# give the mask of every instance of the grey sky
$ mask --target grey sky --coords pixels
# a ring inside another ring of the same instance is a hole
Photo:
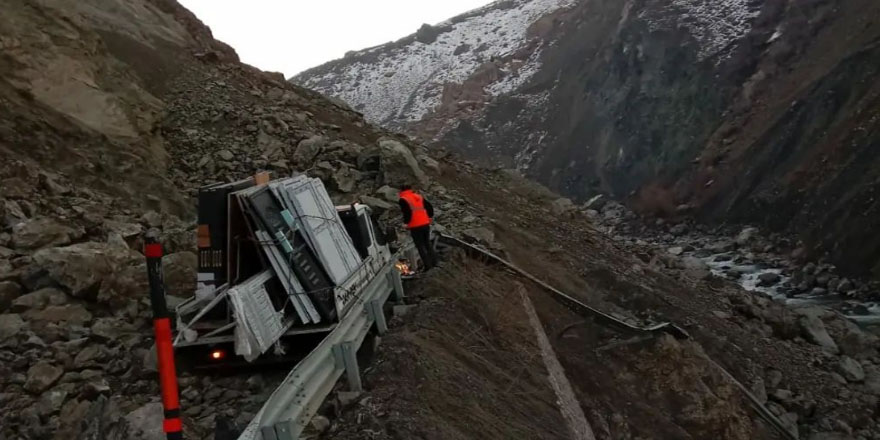
[[[398,39],[414,32],[424,23],[434,24],[491,2],[487,0],[180,0],[182,4],[192,11],[211,28],[216,38],[233,46],[244,62],[266,70],[283,72],[288,77],[306,69],[343,56],[345,52],[373,46]]]

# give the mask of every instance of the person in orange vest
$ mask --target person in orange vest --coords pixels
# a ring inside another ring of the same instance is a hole
[[[410,232],[416,247],[423,262],[425,271],[433,268],[437,263],[437,258],[436,253],[430,241],[431,229],[431,225],[434,214],[433,206],[422,196],[414,191],[410,185],[403,185],[400,190],[399,197],[399,205],[403,215],[403,220]]]

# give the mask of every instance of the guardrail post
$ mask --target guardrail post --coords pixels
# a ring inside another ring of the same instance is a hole
[[[399,304],[403,304],[404,300],[404,290],[400,271],[393,269],[388,272],[389,280],[392,286],[394,293],[395,302]]]
[[[377,330],[380,335],[384,335],[388,329],[387,323],[384,312],[383,303],[379,300],[372,300],[365,305],[369,315],[375,322]]]
[[[363,392],[363,388],[356,353],[356,348],[354,343],[348,341],[337,344],[333,349],[338,366],[341,366],[345,370],[351,391]]]
[[[155,233],[152,231],[146,234],[144,252],[147,262],[148,279],[150,288],[150,298],[152,307],[156,348],[157,352],[160,383],[164,412],[163,430],[166,434],[168,440],[183,440],[182,426],[176,370],[173,348],[171,321],[166,302],[164,280],[162,269],[162,259],[163,251]]]
[[[279,440],[279,438],[276,434],[275,428],[276,427],[272,426],[261,427],[260,431],[262,435],[262,440]]]
[[[262,440],[296,440],[296,437],[294,436],[289,422],[283,422],[275,425],[261,428]]]

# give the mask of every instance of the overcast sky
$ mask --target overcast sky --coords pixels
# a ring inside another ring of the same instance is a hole
[[[233,46],[244,62],[265,70],[282,72],[289,77],[301,71],[341,57],[348,51],[366,48],[395,40],[415,32],[424,23],[435,24],[459,14],[490,3],[490,0],[181,0],[181,2],[211,28],[216,38]]]

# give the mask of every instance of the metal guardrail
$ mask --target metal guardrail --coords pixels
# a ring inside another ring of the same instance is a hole
[[[689,336],[686,331],[671,323],[663,323],[648,327],[640,327],[634,326],[596,309],[592,308],[544,282],[526,271],[519,268],[512,263],[486,250],[451,236],[442,234],[439,240],[445,244],[461,248],[501,264],[520,275],[534,282],[543,288],[554,294],[554,299],[573,311],[587,318],[594,318],[598,324],[629,333],[644,334],[668,333],[678,339],[688,339]],[[707,356],[706,359],[715,367],[742,392],[758,415],[786,438],[790,440],[797,440],[797,436],[793,434],[785,424],[777,417],[735,377],[718,363]]]
[[[406,248],[393,255],[390,262],[380,269],[332,332],[327,335],[314,350],[295,366],[239,437],[239,440],[293,440],[298,438],[344,372],[347,376],[348,382],[354,390],[360,390],[362,386],[356,355],[371,327],[375,324],[380,334],[388,331],[383,308],[392,291],[398,300],[403,299],[403,286],[399,271],[394,266]]]
[[[636,334],[648,334],[667,333],[678,339],[688,339],[689,335],[685,330],[671,323],[662,323],[647,327],[639,327],[618,319],[604,312],[589,306],[580,301],[548,284],[510,262],[486,250],[449,235],[441,234],[440,241],[445,244],[458,247],[480,255],[502,265],[535,283],[551,293],[555,300],[579,315],[589,319],[593,319],[599,324],[625,333]]]

